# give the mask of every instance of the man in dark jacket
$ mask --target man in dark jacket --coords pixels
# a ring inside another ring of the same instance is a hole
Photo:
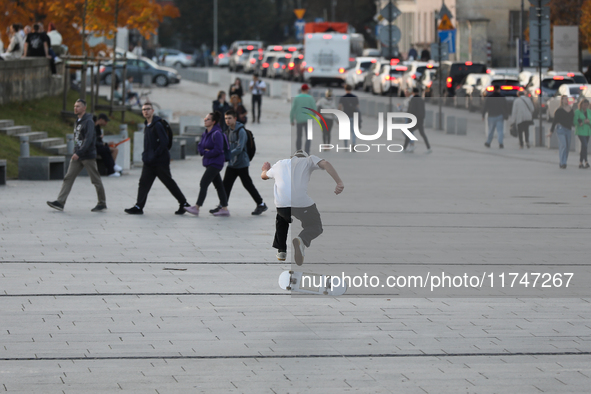
[[[494,85],[494,92],[484,99],[485,100],[482,112],[482,120],[484,121],[486,115],[488,112],[488,138],[484,145],[489,149],[494,135],[495,128],[497,130],[498,136],[499,148],[504,149],[503,141],[504,131],[504,121],[507,117],[507,101],[505,97],[500,94],[500,85]]]
[[[160,117],[154,115],[153,107],[151,103],[145,103],[142,107],[142,113],[145,119],[144,142],[144,149],[142,155],[143,167],[139,182],[139,186],[136,206],[124,210],[129,214],[143,214],[143,209],[146,203],[148,194],[157,176],[177,200],[179,204],[179,208],[174,214],[181,215],[185,213],[185,207],[190,207],[185,197],[174,180],[172,178],[170,170],[170,155],[168,149],[168,137],[163,125]]]
[[[414,133],[417,129],[424,140],[427,148],[427,153],[432,153],[430,145],[424,130],[425,106],[424,100],[420,97],[418,89],[414,87],[413,92],[413,96],[411,96],[408,107],[407,112],[414,115],[417,119],[417,124],[409,130]],[[412,141],[410,139],[405,133],[405,139],[404,146],[405,152],[414,152],[414,143],[411,143],[411,147],[407,150],[408,143]]]
[[[74,134],[75,148],[69,166],[68,171],[65,177],[57,200],[52,202],[48,201],[47,204],[53,208],[62,211],[75,180],[84,167],[86,169],[91,180],[97,191],[98,203],[91,211],[96,212],[106,209],[106,198],[104,189],[97,166],[96,159],[96,140],[95,127],[92,115],[86,113],[86,102],[79,98],[74,105],[74,112],[77,116],[74,128]]]

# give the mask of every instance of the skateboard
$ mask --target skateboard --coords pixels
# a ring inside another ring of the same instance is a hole
[[[279,286],[283,289],[308,294],[312,294],[336,296],[343,295],[347,289],[346,283],[339,283],[339,277],[333,277],[327,275],[299,272],[289,270],[281,273],[278,280]],[[331,278],[334,278],[335,284],[332,283]]]

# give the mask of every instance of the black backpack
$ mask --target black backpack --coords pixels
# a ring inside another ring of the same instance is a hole
[[[170,150],[172,146],[173,142],[173,134],[172,129],[170,125],[166,120],[161,118],[160,120],[159,120],[163,127],[164,127],[166,134],[168,138],[168,150]]]
[[[246,150],[249,158],[249,161],[253,161],[252,160],[255,155],[256,151],[256,145],[254,139],[253,133],[249,130],[245,128],[244,128],[247,134]]]

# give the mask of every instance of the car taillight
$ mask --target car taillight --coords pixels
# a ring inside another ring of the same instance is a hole
[[[486,89],[486,91],[491,92],[495,91],[494,90],[494,86],[488,86]]]
[[[224,58],[224,54],[219,54],[218,57],[221,58],[219,59]]]
[[[253,64],[257,61],[253,58],[254,59],[250,59],[250,63]]]
[[[427,87],[430,88],[431,88],[433,81],[429,81],[427,84]]]
[[[323,35],[323,39],[332,39],[332,35],[328,34],[324,34],[326,35]]]
[[[304,57],[303,53],[302,55],[301,53],[298,57],[299,59],[303,59]]]
[[[281,46],[274,46],[273,49],[275,51],[282,51],[283,49],[283,47]]]
[[[501,86],[501,90],[517,90],[518,88],[519,87],[511,86]]]
[[[307,70],[309,73],[313,72],[314,70],[314,68],[312,67],[308,67]]]
[[[491,72],[490,68],[489,70],[488,68],[486,71],[487,74],[490,74]]]
[[[273,67],[277,69],[278,67],[279,69],[279,63],[275,62],[273,65]]]
[[[389,81],[390,80],[393,78],[389,75],[386,75],[385,78],[385,80]]]
[[[343,72],[344,74],[345,70],[344,68],[340,68],[339,67],[338,72],[342,74]]]
[[[351,62],[355,61],[355,58],[350,57],[349,60],[349,62]]]
[[[576,75],[573,73],[567,73],[567,76],[569,77],[573,77]]]
[[[361,68],[360,70],[359,68],[357,71],[356,69],[356,74],[360,75],[362,72]]]
[[[281,68],[284,69],[286,68],[286,65],[282,65]]]
[[[560,76],[556,76],[552,78],[555,80],[564,80],[564,77]]]
[[[294,52],[298,49],[295,47],[290,47],[289,46],[288,51],[293,52]]]
[[[428,69],[432,69],[434,66],[431,64],[429,64],[425,67]]]
[[[414,74],[412,74],[411,77],[413,80],[416,79],[416,75]]]
[[[468,66],[472,66],[473,64],[473,62],[469,61],[464,63],[466,64],[464,65]]]
[[[523,87],[519,87],[519,91],[522,92],[524,91],[524,88]]]
[[[105,71],[105,67],[103,66],[101,66],[99,70],[99,73],[103,73]]]
[[[371,63],[375,63],[378,61],[376,59],[372,59],[371,62]]]
[[[243,54],[243,50],[241,49],[240,48],[237,52],[237,53],[239,56]]]
[[[451,77],[447,77],[446,82],[447,89],[448,88],[452,88],[452,79]]]
[[[265,62],[266,63],[263,63],[262,67],[264,68],[268,68],[269,67],[269,63]]]
[[[584,86],[580,86],[579,89],[581,90],[585,90],[586,88],[586,86],[582,85]]]
[[[293,56],[291,54],[287,54],[286,53],[285,58],[289,59]]]
[[[396,65],[398,64],[400,60],[398,59],[391,59],[390,61],[390,65]]]
[[[294,62],[290,62],[288,65],[288,67],[290,70],[294,68],[295,65]]]
[[[536,89],[535,92],[538,96],[539,95],[541,94],[541,90],[540,89]]]
[[[254,46],[252,45],[248,45],[247,48],[247,50],[252,51],[254,48]]]

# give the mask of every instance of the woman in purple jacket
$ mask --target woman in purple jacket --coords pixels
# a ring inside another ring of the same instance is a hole
[[[224,147],[226,137],[223,133],[219,123],[223,118],[219,112],[214,112],[208,114],[204,119],[204,123],[206,130],[202,136],[198,146],[199,153],[203,158],[203,164],[205,171],[200,182],[200,190],[196,205],[184,209],[194,215],[199,215],[199,209],[203,204],[206,197],[208,187],[212,182],[216,188],[222,209],[212,214],[215,216],[230,216],[228,208],[227,197],[220,174],[225,162]]]

